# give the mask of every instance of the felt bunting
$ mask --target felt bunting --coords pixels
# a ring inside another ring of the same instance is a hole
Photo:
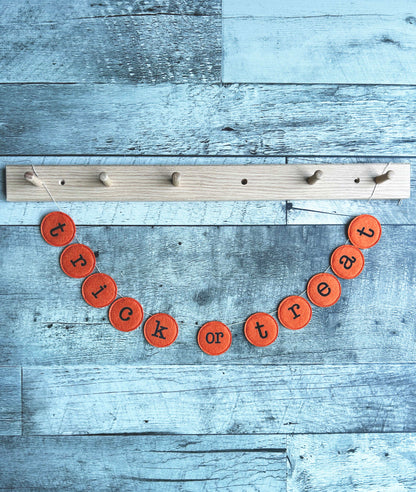
[[[89,247],[76,241],[71,243],[76,236],[76,227],[74,221],[64,212],[52,212],[44,217],[40,227],[42,236],[48,244],[59,247],[66,246],[60,257],[60,264],[63,272],[71,278],[85,278],[81,290],[82,296],[89,305],[96,308],[110,307],[108,313],[110,324],[119,331],[128,332],[135,330],[142,324],[145,313],[140,303],[132,297],[122,297],[117,294],[117,283],[108,275],[100,272],[97,267],[94,253]],[[279,303],[277,311],[277,320],[286,328],[297,331],[307,326],[312,319],[312,308],[308,300],[302,297],[304,293],[315,306],[325,308],[333,306],[340,299],[342,290],[339,280],[332,274],[326,271],[312,276],[308,282],[306,290],[301,294],[288,296]],[[361,249],[373,248],[380,239],[382,231],[380,223],[374,216],[364,214],[354,218],[350,223],[348,229],[348,237],[351,244],[345,244],[336,248],[330,259],[330,267],[335,275],[342,279],[353,279],[360,275],[364,268],[365,262]],[[231,325],[244,324],[244,335],[249,343],[257,347],[265,347],[271,345],[277,339],[279,328],[278,323],[271,313],[257,312],[248,317],[244,322],[236,322]],[[149,344],[161,348],[172,345],[177,338],[179,330],[177,321],[167,313],[150,314],[143,327],[144,337]],[[204,324],[197,333],[197,342],[201,350],[207,354],[217,356],[224,353],[231,347],[232,335],[230,328],[220,321],[211,321]]]

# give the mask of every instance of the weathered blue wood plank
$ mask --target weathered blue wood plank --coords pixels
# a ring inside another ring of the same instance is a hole
[[[3,489],[44,490],[58,490],[141,491],[202,491],[223,490],[241,492],[254,490],[265,491],[286,491],[286,438],[282,436],[167,436],[137,436],[25,437],[0,439],[0,482]]]
[[[0,435],[5,436],[13,436],[21,434],[22,424],[21,420],[22,414],[21,389],[21,367],[12,367],[0,366]]]
[[[252,202],[248,201],[236,202],[162,202],[146,202],[123,203],[60,203],[61,207],[76,220],[77,224],[100,225],[202,225],[279,224],[286,224],[286,202]],[[259,157],[151,157],[123,156],[77,156],[39,157],[34,156],[20,157],[6,157],[0,157],[0,225],[38,225],[45,214],[50,211],[51,205],[43,203],[14,203],[5,201],[5,174],[4,169],[7,164],[33,164],[37,170],[43,164],[111,164],[138,165],[147,164],[164,165],[173,164],[177,165],[218,164],[276,164],[285,162],[283,158]]]
[[[415,155],[416,87],[353,86],[197,85],[178,85],[166,84],[133,86],[129,84],[48,84],[0,84],[0,152],[6,154],[84,154],[199,155],[358,155]]]
[[[183,1],[171,2],[164,1],[130,2],[93,2],[68,0],[62,8],[60,3],[51,1],[31,2],[25,0],[7,1],[0,22],[0,43],[2,47],[2,56],[0,60],[0,82],[121,82],[125,83],[150,82],[182,82],[186,81],[213,82],[220,80],[221,64],[221,18],[219,14],[220,6],[218,0],[187,3]]]
[[[315,201],[292,201],[287,203],[287,216],[288,224],[344,224],[348,222],[350,218],[362,214],[371,214],[376,216],[382,224],[416,224],[416,169],[414,160],[410,160],[411,164],[411,195],[410,199],[400,201],[382,200],[361,201],[357,200],[339,200],[333,201],[329,200]],[[300,163],[333,162],[335,159],[301,157],[288,159],[288,163]],[[352,163],[377,161],[380,162],[380,158],[376,159],[364,158],[337,158],[336,162]],[[383,162],[393,162],[398,159],[390,158],[392,159],[384,159]]]
[[[150,0],[135,2],[128,0],[101,0],[97,2],[92,2],[88,0],[70,0],[60,5],[58,10],[55,0],[3,0],[4,11],[0,23],[6,25],[12,22],[23,22],[21,21],[44,23],[50,22],[55,17],[60,20],[73,20],[79,17],[89,17],[94,18],[104,16],[125,16],[171,14],[193,15],[198,16],[221,15],[221,2],[217,0],[194,0],[190,2],[186,0]]]
[[[416,396],[412,389],[416,383],[415,364],[295,365],[288,366],[226,365],[201,365],[190,366],[146,367],[32,367],[23,369],[23,413],[25,434],[45,435],[149,432],[191,434],[301,433],[366,432],[411,432],[416,430]]]
[[[416,489],[416,434],[364,434],[300,435],[288,436],[288,463],[287,491],[292,492],[302,492],[306,490],[333,491],[359,490],[364,491],[376,490],[389,491],[410,491]]]
[[[100,270],[114,276],[121,294],[136,297],[147,312],[168,312],[178,320],[180,328],[178,339],[171,347],[163,349],[152,347],[146,342],[140,329],[130,333],[118,332],[107,322],[107,309],[93,309],[82,300],[80,289],[82,281],[65,276],[58,265],[60,250],[44,243],[37,227],[2,227],[0,231],[0,268],[2,272],[0,315],[0,363],[11,365],[89,364],[172,364],[259,363],[280,364],[302,363],[415,362],[416,336],[414,320],[416,315],[416,235],[414,226],[384,226],[382,238],[376,247],[365,252],[366,266],[361,276],[352,281],[341,281],[343,291],[340,301],[330,309],[314,308],[311,323],[297,333],[281,327],[277,341],[269,347],[257,348],[248,343],[243,334],[242,324],[232,326],[233,343],[229,351],[218,358],[206,356],[197,346],[196,335],[200,326],[208,320],[219,319],[227,324],[239,321],[258,311],[274,312],[281,299],[288,295],[302,292],[308,279],[328,266],[330,252],[345,241],[345,226],[292,227],[79,227],[78,238],[97,251]]]
[[[385,1],[369,0],[357,0],[346,2],[339,0],[327,0],[312,2],[303,0],[285,1],[268,0],[259,2],[235,0],[223,0],[223,82],[268,83],[337,83],[360,84],[414,84],[416,80],[416,67],[414,61],[416,50],[416,21],[414,3],[410,0]]]

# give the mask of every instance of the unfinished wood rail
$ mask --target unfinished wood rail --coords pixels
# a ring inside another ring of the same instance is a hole
[[[98,166],[88,165],[70,165],[66,166],[44,165],[35,166],[36,175],[31,166],[17,165],[6,166],[6,192],[8,201],[50,201],[51,197],[43,185],[39,186],[38,177],[57,201],[217,201],[260,200],[365,199],[401,199],[410,197],[410,163],[372,163],[368,164],[338,164],[242,165],[149,166],[145,165],[135,166],[113,165]]]

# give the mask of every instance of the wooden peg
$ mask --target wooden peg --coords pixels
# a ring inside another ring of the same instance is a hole
[[[174,187],[175,186],[180,186],[180,184],[181,174],[178,172],[174,172],[171,177],[171,181]]]
[[[39,187],[43,187],[43,183],[42,182],[33,172],[27,171],[26,173],[25,171],[24,177],[26,180],[27,181],[33,185]]]
[[[380,184],[388,180],[391,180],[394,176],[394,172],[395,171],[391,170],[386,173],[381,175],[374,178],[374,180],[376,184]]]
[[[112,185],[112,181],[111,180],[106,172],[101,172],[99,176],[100,181],[101,181],[104,186],[109,187]]]
[[[308,184],[312,185],[316,183],[319,179],[320,180],[323,174],[324,173],[320,170],[317,170],[315,173],[306,180]]]

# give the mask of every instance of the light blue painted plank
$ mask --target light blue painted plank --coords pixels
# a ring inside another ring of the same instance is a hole
[[[59,203],[60,208],[73,217],[77,224],[100,225],[201,225],[286,224],[286,203],[281,201],[271,202],[261,201],[257,202],[241,201],[238,202],[148,202],[116,203],[112,202],[88,203]],[[0,225],[38,225],[45,214],[54,209],[54,205],[42,203],[14,203],[5,201],[5,166],[9,164],[23,164],[34,165],[37,170],[43,164],[96,164],[144,165],[153,164],[157,165],[240,164],[284,164],[284,158],[258,157],[170,157],[108,156],[86,156],[30,157],[6,156],[0,158]]]
[[[109,491],[196,491],[224,490],[237,492],[266,491],[286,491],[286,436],[167,436],[98,436],[34,437],[0,438],[0,483],[2,488],[10,490],[84,490]]]
[[[385,200],[324,200],[316,201],[308,200],[287,202],[287,216],[288,224],[345,224],[354,217],[361,214],[371,214],[377,217],[383,225],[390,224],[416,224],[416,164],[414,160],[405,159],[411,163],[411,198],[399,201]],[[326,163],[387,162],[403,161],[403,159],[357,158],[316,158],[300,157],[287,159],[290,164],[299,163]],[[381,186],[388,186],[388,182]]]
[[[68,278],[59,267],[60,248],[48,246],[40,236],[38,227],[1,227],[0,232],[0,267],[3,277],[0,287],[0,320],[0,363],[11,365],[114,364],[146,365],[239,363],[256,364],[395,362],[416,362],[416,318],[416,226],[383,226],[383,235],[377,246],[365,252],[366,265],[362,274],[353,281],[342,280],[342,297],[335,306],[325,309],[314,307],[311,324],[295,333],[280,326],[278,338],[271,346],[263,348],[254,347],[243,336],[243,323],[232,325],[233,343],[229,351],[218,358],[206,356],[199,348],[196,341],[197,330],[207,321],[217,319],[227,324],[238,322],[259,311],[275,313],[278,304],[285,296],[302,292],[311,276],[328,268],[330,252],[346,240],[345,226],[240,227],[82,227],[78,229],[79,239],[99,253],[98,262],[100,270],[114,276],[121,295],[137,297],[147,313],[168,312],[178,320],[179,336],[171,347],[159,349],[145,342],[141,328],[128,334],[119,332],[108,323],[107,309],[93,309],[81,297],[81,280]]]
[[[258,0],[254,2],[251,0],[223,0],[222,5],[222,12],[224,17],[243,16],[258,16],[260,17],[270,15],[280,17],[290,17],[294,16],[300,18],[309,16],[318,17],[324,13],[327,16],[336,16],[349,11],[354,15],[359,16],[374,16],[375,12],[381,16],[389,16],[393,15],[398,11],[410,13],[414,12],[414,4],[413,0],[398,0],[396,3],[396,10],[392,9],[392,3],[388,0],[349,0],[347,3],[342,0],[319,0],[319,2],[309,2],[305,0],[293,0],[290,2],[285,2],[281,0]]]
[[[362,432],[411,432],[416,430],[416,396],[412,389],[416,383],[415,364],[371,364],[264,366],[259,365],[207,366],[202,364],[193,366],[117,367],[32,367],[23,369],[23,412],[25,434],[45,435],[150,432],[189,434],[306,433]]]
[[[166,84],[148,85],[112,84],[22,84],[0,84],[0,153],[12,155],[79,154],[203,155],[285,156],[290,155],[397,155],[415,155],[416,87],[353,86],[210,85]]]
[[[416,435],[407,433],[400,434],[354,434],[310,435],[288,436],[288,469],[287,488],[288,492],[302,492],[306,490],[317,490],[325,492],[351,491],[411,491],[416,489]]]
[[[22,425],[21,419],[22,415],[21,388],[21,367],[12,367],[0,366],[0,435],[5,436],[21,435]]]
[[[416,47],[416,21],[414,3],[409,0],[388,1],[358,0],[347,2],[341,0],[313,2],[298,0],[288,2],[283,0],[252,2],[236,0],[223,0],[223,81],[229,83],[329,83],[366,84],[414,84],[416,80],[416,66],[414,62]]]

